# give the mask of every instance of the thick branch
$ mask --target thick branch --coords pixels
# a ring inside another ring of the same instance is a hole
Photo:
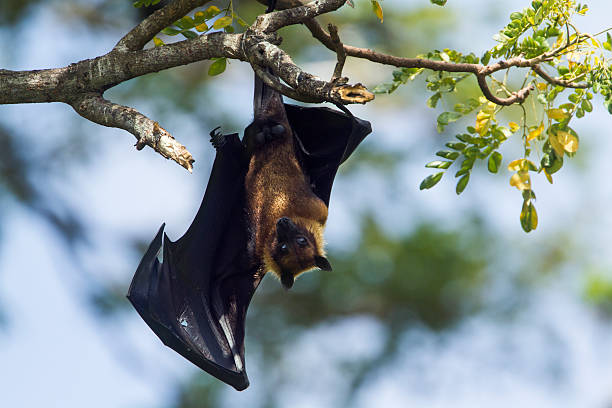
[[[85,92],[100,92],[127,80],[150,73],[207,59],[223,57],[242,60],[246,60],[241,48],[242,34],[213,33],[212,34],[163,46],[139,51],[125,52],[114,51],[96,58],[86,60],[61,68],[31,71],[14,71],[0,70],[0,104],[50,102],[65,102],[77,94]]]
[[[93,93],[79,95],[69,102],[77,113],[87,119],[104,126],[123,129],[133,134],[138,140],[136,145],[139,150],[148,145],[163,156],[176,162],[191,172],[194,159],[187,149],[173,138],[171,134],[154,121],[132,108],[113,103],[103,98],[101,94]]]
[[[164,7],[156,11],[149,16],[135,27],[120,40],[114,48],[116,51],[133,51],[142,49],[147,42],[148,42],[163,29],[184,16],[195,8],[211,1],[212,0],[178,0],[170,3]]]
[[[254,25],[244,34],[213,33],[163,46],[145,50],[141,49],[150,39],[166,26],[208,0],[177,0],[147,18],[122,38],[111,52],[99,57],[82,61],[60,68],[31,71],[16,71],[0,70],[0,104],[19,103],[62,102],[70,104],[82,116],[101,125],[121,128],[133,133],[138,139],[138,148],[149,145],[165,157],[171,158],[190,170],[193,159],[187,150],[155,122],[129,107],[113,104],[102,97],[104,91],[124,81],[150,73],[203,60],[223,57],[250,62],[255,67],[270,66],[275,75],[291,87],[283,84],[275,78],[263,76],[265,81],[286,95],[302,101],[328,101],[340,104],[364,103],[375,98],[362,84],[348,85],[346,79],[327,82],[305,72],[295,65],[288,55],[278,48],[275,30],[281,27],[309,19],[320,14],[335,10],[343,5],[346,0],[317,0],[297,8],[271,13],[260,17]]]
[[[345,4],[346,0],[316,0],[302,6],[264,14],[259,16],[253,26],[256,31],[260,31],[264,33],[270,33],[275,32],[279,29],[286,26],[296,24],[315,17],[322,14],[336,10]]]
[[[374,95],[370,92],[361,84],[349,85],[342,83],[327,82],[317,77],[302,70],[301,68],[294,64],[289,55],[277,46],[267,41],[254,42],[256,43],[248,49],[248,54],[253,57],[251,64],[261,66],[267,66],[272,70],[275,75],[279,77],[299,94],[312,100],[320,102],[327,101],[341,104],[360,103],[365,103],[374,99]]]

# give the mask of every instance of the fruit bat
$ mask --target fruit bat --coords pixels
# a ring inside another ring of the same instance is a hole
[[[326,219],[332,185],[338,168],[371,131],[370,123],[355,117],[351,114],[321,107],[306,107],[284,104],[280,95],[256,78],[254,105],[254,121],[246,129],[242,140],[235,134],[223,135],[215,131],[211,132],[211,141],[216,150],[216,155],[205,193],[199,209],[187,232],[174,243],[168,238],[162,225],[139,264],[132,281],[127,297],[141,316],[163,343],[208,373],[240,390],[248,387],[244,356],[245,318],[250,301],[267,269],[275,273],[285,288],[292,287],[294,278],[303,270],[311,268],[330,269],[315,235],[321,231],[304,231],[302,223],[304,217],[323,226]],[[282,199],[287,194],[292,196],[290,200]]]

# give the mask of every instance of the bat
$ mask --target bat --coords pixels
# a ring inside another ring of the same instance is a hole
[[[239,390],[247,389],[249,382],[245,368],[244,352],[245,320],[250,300],[266,272],[274,272],[286,289],[291,287],[297,275],[311,268],[332,269],[322,250],[321,234],[326,220],[332,185],[339,165],[344,162],[371,131],[370,123],[355,117],[351,114],[321,107],[306,107],[284,104],[281,95],[265,85],[256,77],[254,104],[254,121],[246,128],[242,141],[237,134],[222,135],[215,130],[211,132],[211,141],[216,150],[213,167],[201,205],[191,225],[181,238],[173,243],[167,236],[162,225],[139,264],[129,289],[127,297],[139,314],[166,346],[171,348],[203,370]]]

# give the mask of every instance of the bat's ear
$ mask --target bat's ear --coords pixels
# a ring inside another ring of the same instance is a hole
[[[325,271],[331,271],[332,269],[331,265],[328,260],[328,259],[322,256],[315,256],[315,266]]]

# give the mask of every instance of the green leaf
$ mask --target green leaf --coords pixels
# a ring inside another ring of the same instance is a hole
[[[170,27],[168,27],[161,30],[162,33],[170,36],[174,36],[179,34],[182,32],[179,30],[177,30]]]
[[[198,36],[198,34],[194,32],[187,30],[183,31],[180,33],[185,37],[189,39],[197,38]]]
[[[464,150],[466,146],[464,143],[453,142],[449,142],[445,144],[448,147],[454,150],[460,151]]]
[[[205,32],[209,30],[209,28],[207,24],[203,22],[200,24],[199,24],[195,27],[198,32]]]
[[[440,94],[442,93],[438,92],[434,94],[427,100],[427,106],[431,108],[435,108],[442,95]]]
[[[458,195],[462,193],[465,189],[469,181],[470,176],[469,172],[461,177],[457,183],[456,188],[456,194]]]
[[[581,107],[584,111],[589,112],[591,112],[593,109],[592,103],[588,100],[583,100],[581,103]]]
[[[489,158],[488,163],[488,170],[492,173],[497,173],[500,167],[502,160],[502,155],[498,152],[493,152]]]
[[[208,71],[208,75],[213,76],[220,74],[225,71],[227,62],[226,58],[218,58],[211,64]]]
[[[434,168],[445,169],[449,168],[452,163],[451,161],[445,161],[438,160],[430,162],[424,167],[430,168]]]
[[[609,51],[612,51],[612,36],[609,34],[611,33],[606,33],[607,35],[607,40],[602,45],[604,48],[605,49]]]
[[[184,30],[193,28],[196,25],[194,21],[191,17],[187,16],[185,16],[174,23],[174,25],[175,25]]]
[[[423,180],[420,185],[420,190],[429,189],[436,185],[441,179],[444,173],[445,172],[441,172],[434,174],[430,175]]]
[[[459,157],[459,153],[458,152],[444,151],[440,151],[436,152],[436,154],[437,156],[442,157],[449,160],[454,160],[458,158]]]
[[[520,216],[520,220],[523,230],[527,233],[537,228],[538,220],[537,213],[533,205],[530,200],[525,200],[523,204],[522,209]]]
[[[439,124],[446,125],[457,120],[463,116],[460,113],[456,112],[444,112],[438,116],[437,121]]]
[[[218,15],[221,11],[218,7],[214,6],[210,6],[207,10],[204,11],[204,16],[205,20],[208,20]]]
[[[215,29],[221,29],[226,27],[230,25],[230,23],[231,25],[233,20],[231,16],[226,16],[216,20],[213,25],[214,30]]]
[[[205,22],[206,18],[205,14],[203,11],[199,11],[194,14],[194,21],[195,25],[199,25]]]
[[[455,175],[456,178],[464,175],[469,173],[470,172],[470,168],[463,167],[458,171],[457,172]]]
[[[431,2],[432,3],[439,6],[444,6],[446,4],[447,0],[430,0]]]

